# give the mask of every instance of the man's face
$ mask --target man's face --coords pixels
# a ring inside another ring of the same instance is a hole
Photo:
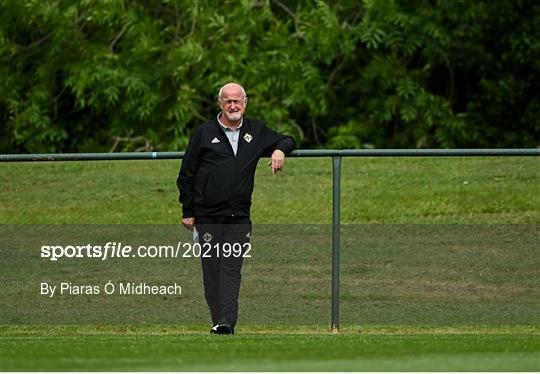
[[[243,94],[242,90],[236,87],[227,87],[222,90],[222,95],[219,102],[220,107],[223,113],[229,121],[235,122],[241,119],[245,111],[247,105],[247,101]]]

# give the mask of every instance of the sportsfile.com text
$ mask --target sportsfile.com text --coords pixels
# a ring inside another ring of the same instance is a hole
[[[51,261],[57,261],[61,259],[88,258],[97,258],[103,261],[107,259],[118,258],[189,258],[212,257],[242,257],[247,258],[251,257],[251,243],[197,243],[179,242],[175,245],[141,245],[137,246],[125,245],[120,242],[108,242],[103,245],[94,245],[90,243],[79,245],[43,245],[40,249],[40,257],[49,259]]]

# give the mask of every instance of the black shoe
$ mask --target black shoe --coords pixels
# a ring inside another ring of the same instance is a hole
[[[217,329],[217,327],[220,325],[215,325],[211,328],[210,333],[211,334],[218,334]]]
[[[230,334],[234,334],[234,328],[232,325],[228,324],[221,324],[217,326],[216,330],[215,330],[217,334],[226,334],[224,335]]]

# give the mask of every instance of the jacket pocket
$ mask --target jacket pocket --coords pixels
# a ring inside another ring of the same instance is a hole
[[[208,180],[209,177],[207,172],[199,172],[196,176],[195,181],[194,202],[199,202],[197,203],[203,202],[205,197]]]
[[[220,204],[229,200],[232,191],[233,181],[230,176],[223,172],[217,173],[212,173],[208,175],[204,191],[204,201],[205,205],[213,205]]]

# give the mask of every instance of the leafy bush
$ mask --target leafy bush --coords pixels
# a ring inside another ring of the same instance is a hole
[[[540,36],[536,25],[540,24],[539,7],[534,1],[454,1],[450,2],[398,1],[246,1],[226,2],[118,0],[104,1],[81,0],[73,1],[0,0],[0,122],[0,152],[34,152],[183,150],[193,129],[217,113],[216,96],[219,87],[230,80],[243,83],[249,95],[248,115],[266,120],[272,127],[295,137],[303,147],[536,147],[540,138],[539,66]]]

